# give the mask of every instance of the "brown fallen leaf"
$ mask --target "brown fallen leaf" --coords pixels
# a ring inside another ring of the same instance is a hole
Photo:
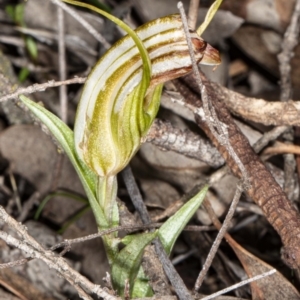
[[[257,299],[279,300],[286,299],[293,300],[300,299],[300,295],[296,288],[278,271],[271,275],[250,283],[252,294],[252,299]],[[244,268],[249,278],[268,272],[274,268],[261,260],[249,252],[240,245],[227,233],[225,237],[228,243],[236,254]],[[216,228],[219,229],[221,228],[221,224],[214,213],[208,201],[205,201],[204,204]]]
[[[1,269],[0,272],[0,285],[4,287],[12,293],[18,297],[22,300],[29,300],[33,299],[38,300],[53,300],[54,298],[46,296],[46,295],[41,292],[33,285],[26,279],[15,273],[12,270],[8,269]]]
[[[250,284],[252,293],[252,299],[260,299],[277,300],[287,299],[291,300],[295,299],[300,299],[300,295],[296,289],[279,271],[270,276],[265,277],[259,280],[255,281]],[[226,238],[228,242],[238,257],[244,268],[249,278],[253,277],[257,275],[262,274],[271,270],[274,268],[253,255],[232,239],[227,236]]]

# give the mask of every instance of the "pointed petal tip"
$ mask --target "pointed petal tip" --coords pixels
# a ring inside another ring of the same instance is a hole
[[[213,47],[209,44],[207,44],[206,48],[203,54],[203,58],[201,59],[200,64],[209,65],[214,65],[212,66],[218,65],[221,63],[221,59],[219,51]]]

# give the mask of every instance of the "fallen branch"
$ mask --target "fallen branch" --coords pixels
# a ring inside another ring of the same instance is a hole
[[[226,126],[230,142],[234,147],[235,151],[245,167],[249,175],[249,179],[251,187],[247,191],[248,195],[259,205],[268,220],[280,235],[284,245],[283,258],[287,265],[294,269],[300,267],[300,231],[300,218],[299,214],[287,198],[285,194],[265,166],[254,152],[245,136],[241,132],[235,123],[228,110],[224,102],[224,97],[210,83],[202,74],[202,79],[205,84],[219,120]],[[184,79],[174,81],[177,88],[184,98],[188,107],[193,108],[193,112],[198,112],[202,105],[198,90],[198,85],[195,80],[194,75],[187,75]],[[207,125],[199,115],[196,115],[196,122],[205,132],[220,152],[231,170],[238,178],[243,178],[240,169],[230,155],[225,147],[217,141]]]

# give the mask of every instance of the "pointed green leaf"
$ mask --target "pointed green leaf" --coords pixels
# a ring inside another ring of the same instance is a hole
[[[81,202],[85,204],[88,203],[87,199],[83,197],[73,193],[67,191],[61,190],[57,190],[56,192],[50,193],[43,199],[39,205],[37,210],[34,216],[34,220],[38,220],[46,204],[53,198],[57,196],[60,196],[68,198]]]
[[[116,257],[113,263],[112,268],[112,279],[114,287],[117,289],[119,295],[122,296],[124,295],[124,288],[127,281],[130,289],[130,294],[132,294],[135,279],[136,279],[141,263],[143,253],[144,249],[157,235],[157,231],[156,231],[152,233],[145,233],[132,236],[130,241],[125,248],[122,249]],[[136,290],[134,295],[137,297],[141,297]]]
[[[30,71],[25,67],[21,68],[21,69],[18,75],[18,79],[21,83],[25,81],[27,79],[29,74],[30,74]]]
[[[143,68],[142,83],[143,85],[147,85],[147,87],[144,87],[146,90],[149,85],[151,74],[151,63],[150,59],[149,54],[143,43],[135,31],[132,29],[125,23],[121,20],[105,11],[94,6],[86,3],[72,0],[61,0],[64,2],[71,4],[89,9],[104,16],[116,24],[124,30],[133,39],[135,44],[139,51],[143,62]]]
[[[159,228],[158,233],[160,239],[167,253],[170,254],[175,242],[179,235],[200,206],[206,195],[209,186],[205,186],[201,191],[184,205],[171,217]]]
[[[8,5],[6,6],[5,7],[5,11],[12,20],[14,20],[15,8],[13,5]]]
[[[29,53],[31,58],[34,60],[36,60],[38,56],[38,50],[37,45],[35,41],[32,37],[28,36],[25,39],[26,48]]]
[[[149,280],[145,274],[143,269],[141,265],[138,272],[138,273],[134,282],[134,285],[132,291],[131,297],[132,299],[137,298],[141,298],[152,297],[154,294],[152,289],[149,283]]]
[[[73,131],[63,122],[56,116],[40,105],[32,101],[28,98],[21,94],[20,99],[30,110],[50,131],[58,141],[68,156],[79,176],[89,200],[91,206],[95,216],[97,224],[102,228],[107,228],[108,224],[103,212],[96,199],[96,176],[77,156],[75,150],[74,144]]]
[[[208,11],[205,17],[205,19],[203,23],[201,24],[197,30],[197,33],[200,37],[202,34],[205,30],[209,24],[216,13],[218,9],[222,2],[222,0],[216,0],[211,6]]]

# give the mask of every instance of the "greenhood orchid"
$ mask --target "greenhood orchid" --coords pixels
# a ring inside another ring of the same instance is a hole
[[[80,158],[99,176],[108,176],[115,175],[125,167],[141,145],[141,139],[146,134],[158,111],[161,92],[163,82],[185,75],[191,71],[191,62],[180,16],[176,14],[155,20],[141,26],[135,32],[144,44],[150,59],[150,65],[145,67],[145,61],[130,34],[118,41],[100,60],[90,74],[84,87],[77,113],[74,134],[76,150]],[[201,64],[217,65],[221,62],[218,51],[205,42],[197,33],[193,31],[192,40],[197,61]]]
[[[109,49],[92,70],[85,83],[78,108],[75,123],[74,132],[58,118],[46,109],[23,96],[20,97],[21,101],[44,123],[59,142],[70,159],[79,175],[87,195],[99,229],[111,228],[119,225],[119,216],[116,198],[117,186],[116,176],[129,162],[140,146],[158,111],[163,83],[189,73],[193,69],[188,47],[181,20],[178,14],[171,15],[146,23],[134,31],[121,21],[108,13],[85,3],[71,0],[62,0],[64,2],[91,9],[105,16],[125,30],[128,34]],[[122,296],[124,289],[124,279],[129,278],[131,294],[139,298],[151,296],[149,284],[144,279],[143,271],[140,265],[143,249],[158,235],[169,254],[176,239],[185,225],[195,212],[205,197],[206,187],[177,212],[176,216],[165,223],[163,227],[156,232],[132,237],[132,241],[123,249],[119,249],[120,240],[116,233],[105,235],[103,239],[109,262],[112,267],[112,278],[114,286]],[[218,65],[220,61],[219,52],[203,40],[200,36],[219,6],[222,0],[217,0],[210,10],[203,26],[199,28],[197,32],[191,32],[192,44],[197,63],[209,65]],[[135,252],[129,255],[127,251]]]

